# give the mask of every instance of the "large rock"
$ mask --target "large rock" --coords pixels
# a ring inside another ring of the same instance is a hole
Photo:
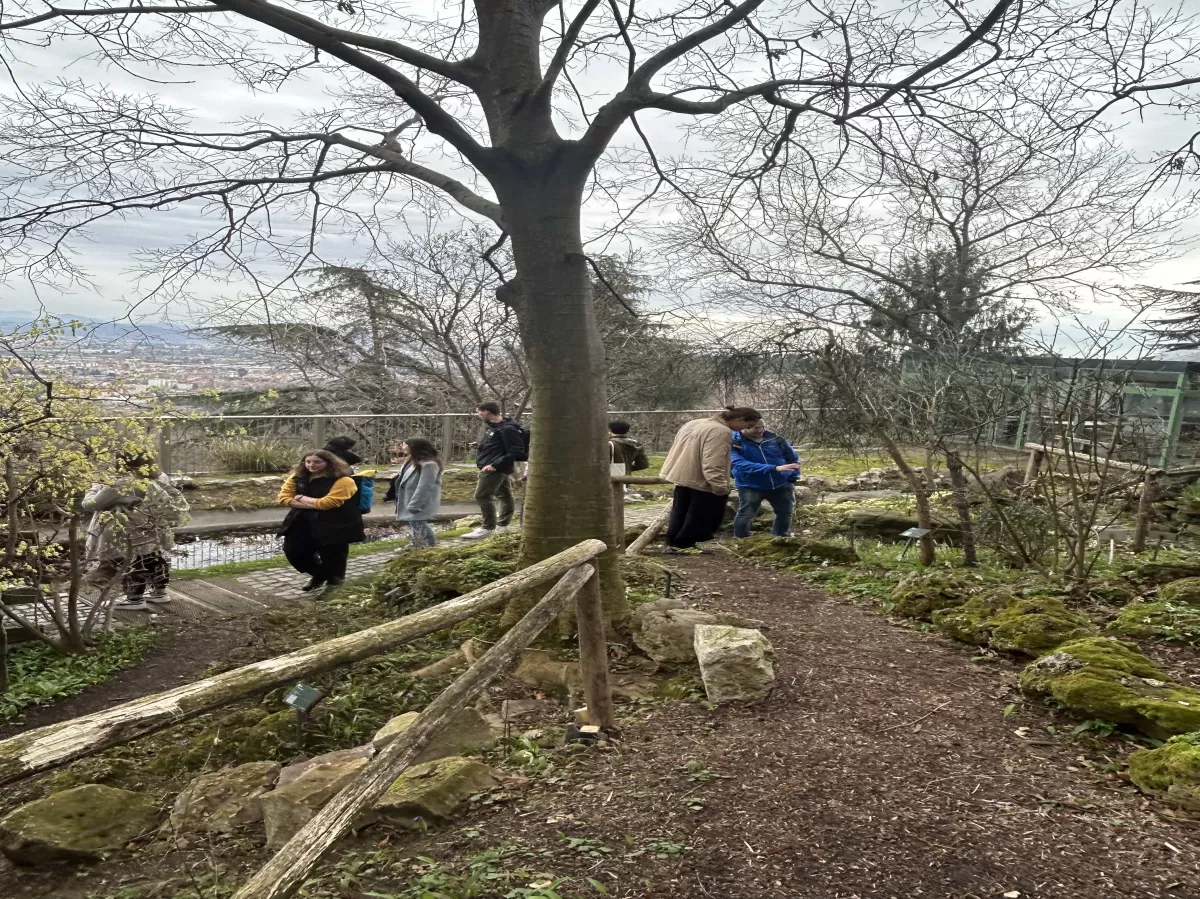
[[[678,665],[693,662],[696,657],[694,646],[695,630],[698,625],[711,625],[719,623],[716,615],[687,607],[677,601],[669,600],[659,600],[640,606],[631,620],[633,641],[655,662],[666,665]]]
[[[499,785],[498,777],[488,766],[475,760],[461,757],[448,757],[412,767],[401,775],[384,794],[376,805],[372,818],[408,828],[418,828],[427,823],[437,823],[447,819],[459,803],[477,793],[489,790]]]
[[[1200,577],[1189,577],[1167,583],[1160,589],[1158,597],[1160,601],[1166,602],[1176,605],[1186,605],[1200,608]]]
[[[38,865],[62,861],[97,861],[105,852],[119,849],[155,826],[159,817],[159,804],[155,797],[97,784],[85,784],[21,806],[0,820],[0,852],[17,865]]]
[[[1174,737],[1159,748],[1139,750],[1131,754],[1128,759],[1128,773],[1131,780],[1140,790],[1169,804],[1194,812],[1200,812],[1200,733],[1192,733]]]
[[[496,740],[496,734],[478,710],[469,707],[459,711],[418,757],[415,762],[421,763],[451,756],[460,755],[467,751],[489,746]],[[391,719],[375,735],[372,742],[376,749],[380,750],[409,729],[418,718],[420,713],[408,712]]]
[[[523,652],[513,672],[514,678],[548,692],[559,693],[579,693],[582,689],[582,677],[580,663],[558,659],[549,651],[531,649]]]
[[[313,817],[328,801],[357,776],[368,763],[370,753],[363,750],[351,750],[331,753],[285,769],[281,772],[277,787],[259,798],[266,832],[268,848],[279,848]]]
[[[1019,676],[1020,688],[1028,694],[1041,697],[1049,696],[1079,715],[1135,727],[1153,738],[1162,740],[1171,736],[1200,730],[1200,691],[1170,681],[1161,669],[1130,646],[1109,638],[1091,637],[1065,644],[1028,665]]]
[[[769,642],[759,630],[720,625],[700,625],[695,628],[694,647],[708,699],[714,703],[760,699],[768,695],[774,687],[773,651]]]
[[[195,777],[178,796],[164,829],[177,834],[198,832],[231,833],[236,827],[261,821],[261,805],[258,798],[276,786],[282,767],[278,762],[260,761],[246,764]]]

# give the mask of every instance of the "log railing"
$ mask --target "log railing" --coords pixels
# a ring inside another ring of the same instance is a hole
[[[460,709],[475,699],[497,675],[504,671],[557,616],[571,599],[587,594],[585,585],[595,581],[593,565],[583,564],[568,570],[553,588],[479,660],[423,710],[414,724],[371,759],[363,771],[292,837],[235,895],[234,899],[283,899],[293,894],[336,841],[357,823]],[[605,548],[598,540],[579,545],[598,544],[597,554]],[[584,626],[580,618],[580,636],[582,645]]]
[[[615,521],[616,547],[618,551],[625,551],[625,531],[624,490],[627,485],[658,485],[671,483],[660,476],[645,476],[627,475],[625,476],[612,476],[612,498]],[[645,532],[636,542],[641,544],[639,550],[653,540],[663,525],[659,525],[649,539],[642,543],[642,538],[646,536]],[[639,553],[630,551],[628,555],[636,555]]]
[[[299,677],[349,664],[384,652],[497,607],[514,596],[559,578],[607,551],[603,541],[589,539],[529,567],[462,596],[385,624],[309,646],[287,655],[269,659],[89,715],[33,730],[0,742],[0,784],[9,783],[134,740],[245,697],[284,685]],[[605,645],[602,620],[599,633],[591,633],[599,620],[599,592],[582,590],[578,619],[586,701],[599,726],[607,730],[614,727],[608,690],[606,654],[595,649]]]

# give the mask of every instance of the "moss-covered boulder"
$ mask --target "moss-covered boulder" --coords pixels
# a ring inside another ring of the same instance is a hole
[[[1067,642],[1094,634],[1097,630],[1089,619],[1068,609],[1060,599],[1047,596],[1037,596],[1017,600],[1000,609],[994,617],[989,645],[1000,651],[1018,653],[1036,657]]]
[[[516,571],[520,540],[518,535],[505,535],[469,544],[421,549],[401,554],[387,564],[374,581],[374,589],[378,598],[388,594],[402,611],[415,611],[460,596]]]
[[[375,749],[371,746],[334,752],[285,768],[280,774],[277,787],[259,799],[269,848],[277,848],[283,845],[302,827],[334,796],[364,769]]]
[[[1159,591],[1158,598],[1162,601],[1177,604],[1187,605],[1200,609],[1200,577],[1190,577],[1166,583]]]
[[[1108,626],[1110,633],[1138,639],[1155,639],[1191,643],[1200,643],[1200,607],[1160,600],[1151,602],[1137,602],[1128,604]]]
[[[459,710],[415,760],[420,763],[454,755],[489,746],[496,741],[497,735],[479,711],[472,707]],[[419,717],[420,712],[408,712],[392,719],[377,732],[372,741],[376,749],[380,750],[409,729]]]
[[[954,572],[932,569],[907,575],[897,585],[890,595],[890,601],[895,612],[906,617],[929,621],[935,611],[962,606],[979,587],[978,582],[971,582]]]
[[[1056,651],[1042,656],[1023,670],[1019,679],[1021,689],[1029,695],[1051,698],[1080,715],[1132,726],[1158,740],[1200,729],[1200,691],[1171,682],[1157,666],[1131,647],[1111,638],[1091,637],[1061,645]]]
[[[16,865],[37,865],[66,861],[92,861],[100,859],[105,853],[119,849],[155,826],[159,817],[159,802],[152,796],[97,784],[85,784],[21,806],[0,820],[0,851]]]
[[[934,624],[944,633],[953,638],[973,645],[988,646],[1003,652],[1018,653],[1035,657],[1066,642],[1093,634],[1096,630],[1088,619],[1067,609],[1060,598],[1047,595],[1020,597],[1008,588],[994,588],[973,596],[961,606],[935,611],[931,616]]]
[[[1147,561],[1134,564],[1125,574],[1128,579],[1136,583],[1151,586],[1164,585],[1173,581],[1200,577],[1200,560],[1179,560]]]
[[[852,564],[858,561],[858,555],[847,546],[837,544],[792,537],[777,537],[765,535],[746,538],[736,543],[736,552],[743,557],[757,560],[776,567],[787,568],[827,563],[832,564]]]
[[[498,777],[488,766],[476,760],[460,757],[449,757],[415,766],[400,776],[378,801],[372,815],[374,819],[409,828],[416,828],[448,819],[457,805],[474,794],[489,790],[499,785]]]
[[[258,761],[201,775],[190,782],[177,798],[164,829],[172,834],[199,833],[230,833],[237,827],[253,823],[261,819],[261,806],[257,799],[276,785],[282,766],[277,762]]]
[[[1087,589],[1087,598],[1094,602],[1115,606],[1123,606],[1135,600],[1138,594],[1128,586],[1115,580],[1100,580],[1091,584]]]
[[[1200,731],[1174,737],[1161,747],[1136,751],[1128,757],[1128,773],[1131,780],[1140,790],[1171,805],[1195,812],[1200,812]]]

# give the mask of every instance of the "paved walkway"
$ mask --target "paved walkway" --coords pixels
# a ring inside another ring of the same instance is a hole
[[[301,598],[305,595],[300,588],[308,581],[308,575],[293,571],[280,556],[279,566],[232,577],[173,581],[168,592],[172,602],[150,606],[147,611],[115,613],[117,624],[133,624],[156,618],[194,620],[260,611],[274,605]],[[397,555],[407,550],[407,543],[394,547],[350,558],[347,568],[347,577],[353,579],[372,574]],[[625,508],[625,527],[647,527],[666,508],[666,504],[645,504]],[[443,541],[443,546],[462,542],[460,538]]]

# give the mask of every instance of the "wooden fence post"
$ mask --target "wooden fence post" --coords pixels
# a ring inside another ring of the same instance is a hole
[[[582,682],[589,723],[598,726],[605,732],[615,731],[615,719],[610,688],[606,637],[602,606],[602,600],[598,578],[591,578],[576,595],[576,614],[579,642]]]
[[[442,416],[441,455],[448,462],[455,461],[454,452],[455,416],[451,414],[445,414]]]
[[[377,801],[460,709],[477,697],[496,676],[509,667],[518,655],[552,622],[586,582],[595,580],[595,569],[588,563],[571,570],[512,628],[489,651],[423,710],[412,726],[372,758],[362,772],[305,825],[235,894],[234,899],[285,899],[300,887],[330,847],[360,819],[361,815]]]

